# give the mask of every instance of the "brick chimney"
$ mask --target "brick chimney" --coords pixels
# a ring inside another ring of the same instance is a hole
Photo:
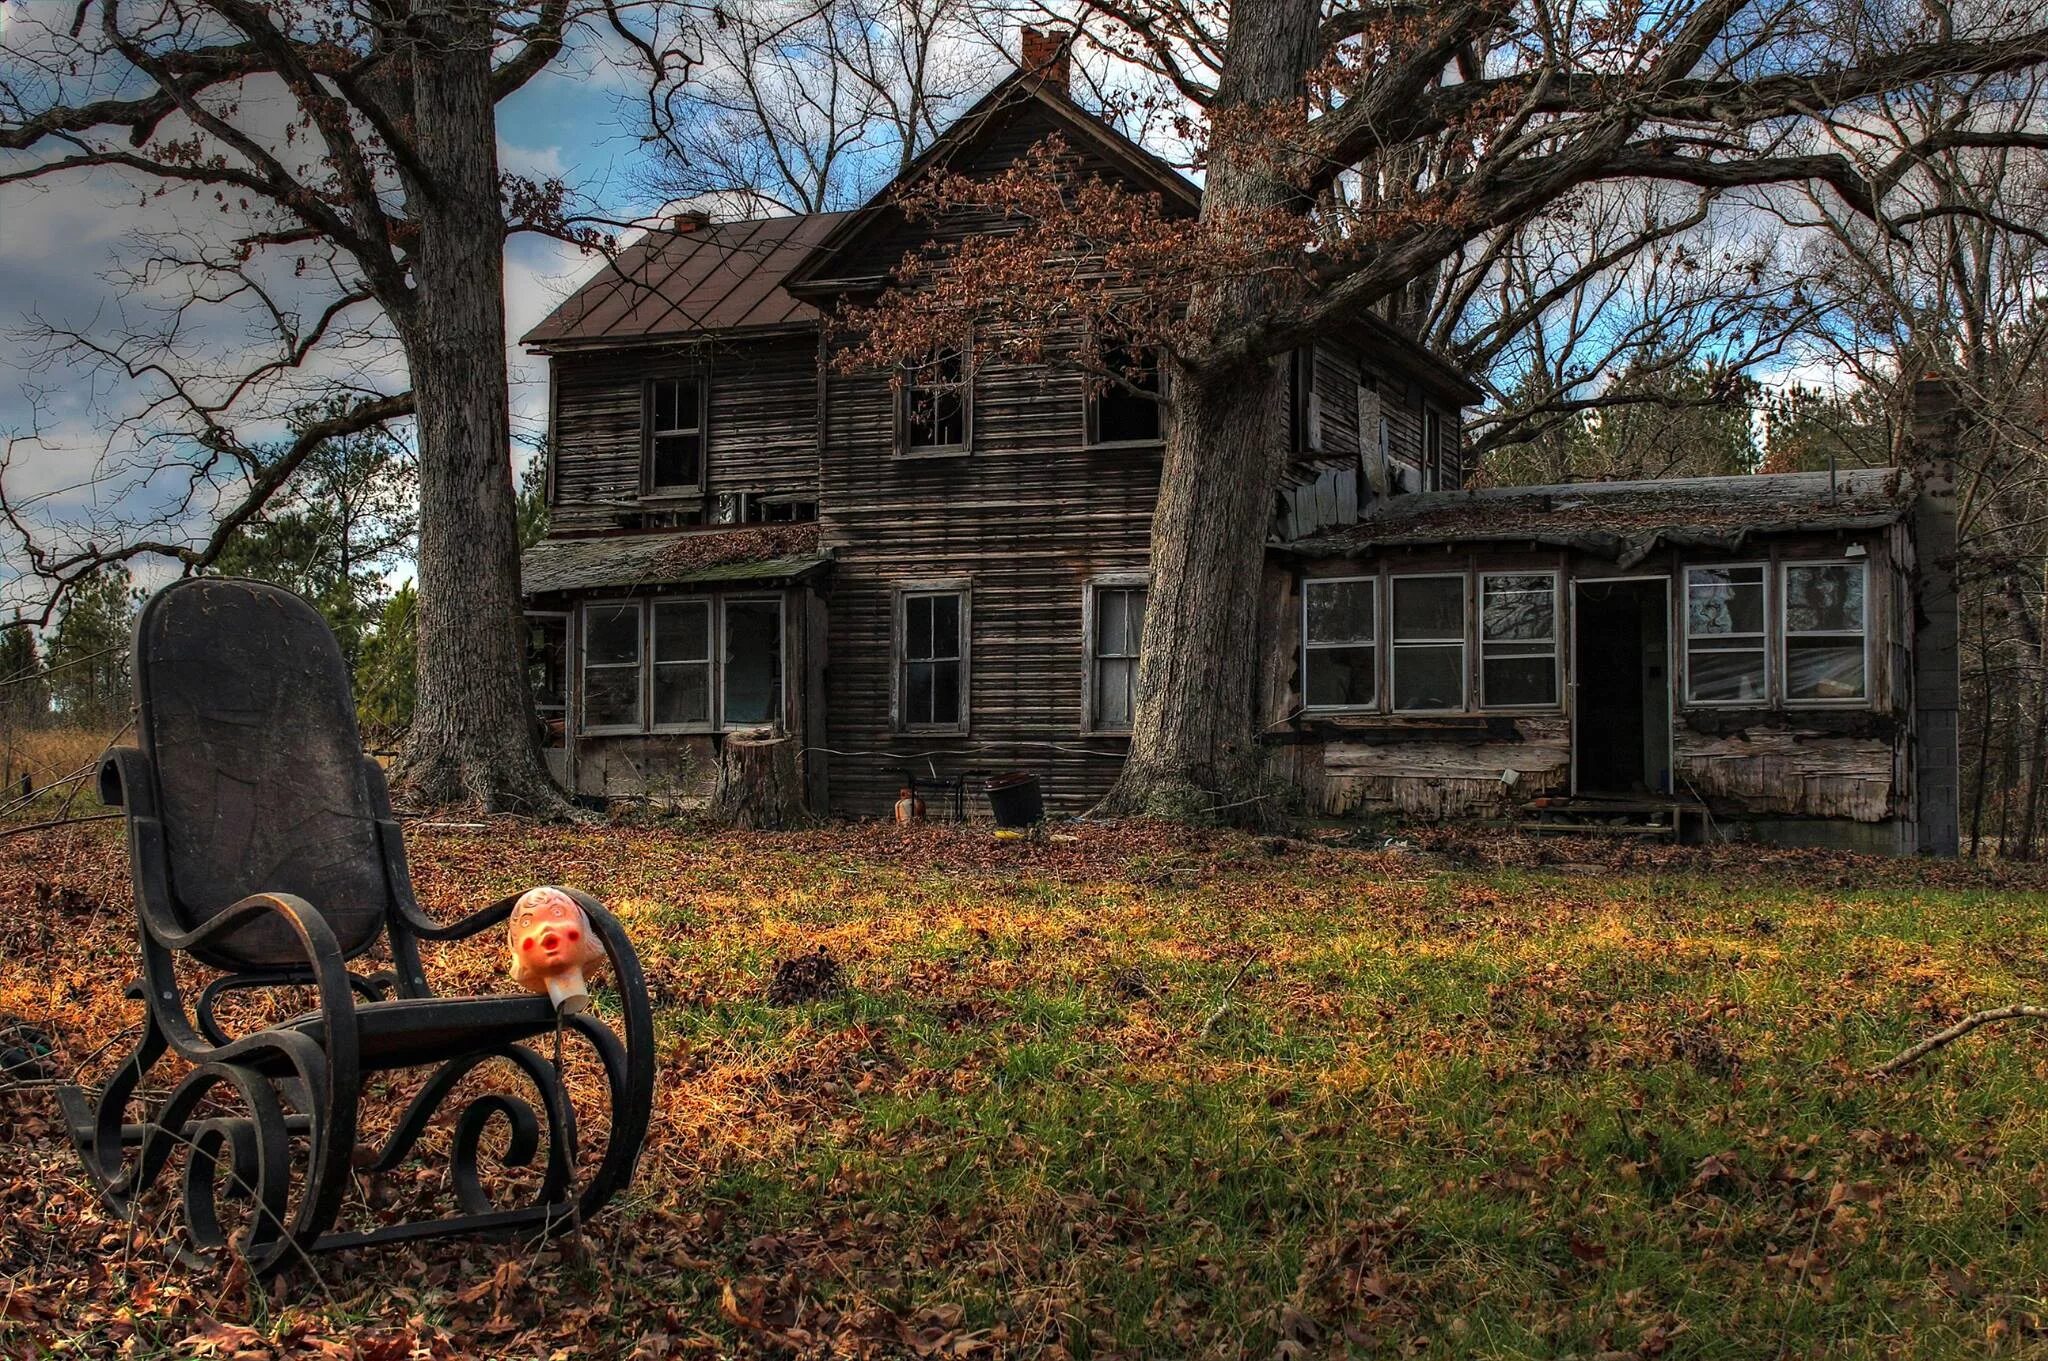
[[[1047,84],[1065,92],[1070,88],[1070,36],[1027,25],[1022,31],[1020,69],[1028,74],[1036,75]]]

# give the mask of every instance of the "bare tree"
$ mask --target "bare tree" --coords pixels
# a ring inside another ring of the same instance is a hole
[[[1153,579],[1132,748],[1108,811],[1234,816],[1256,807],[1263,763],[1254,722],[1260,569],[1267,516],[1281,469],[1282,355],[1376,313],[1413,326],[1445,265],[1470,246],[1592,186],[1627,181],[1685,185],[1709,193],[1812,182],[1867,219],[1890,221],[1894,192],[1923,157],[1945,148],[2011,143],[2010,128],[1970,121],[1927,129],[1889,160],[1872,166],[1831,142],[1830,111],[1845,121],[1883,95],[1949,75],[2019,73],[2048,59],[2048,28],[2015,10],[1966,19],[1940,11],[1904,13],[1786,0],[1684,0],[1627,18],[1565,4],[1328,5],[1302,0],[1217,7],[1178,0],[1077,0],[1076,19],[1103,51],[1127,53],[1190,109],[1206,175],[1199,221],[1182,225],[1131,196],[1074,188],[1055,196],[1022,175],[954,190],[959,206],[1008,211],[1023,229],[952,252],[953,284],[899,292],[892,317],[873,316],[868,358],[912,357],[1002,292],[1025,324],[1125,312],[1131,288],[1177,293],[1152,339],[1164,347],[1173,412],[1152,536]],[[1055,263],[1080,251],[1114,265],[1085,278]]]
[[[159,553],[191,570],[206,567],[322,441],[407,416],[416,424],[420,482],[418,704],[398,775],[416,798],[553,812],[565,807],[535,751],[516,628],[519,605],[505,360],[503,241],[512,230],[572,232],[562,184],[503,174],[497,162],[495,106],[560,57],[572,33],[601,33],[671,86],[692,58],[674,42],[667,7],[650,0],[80,0],[74,7],[13,10],[0,49],[0,186],[93,179],[137,188],[155,221],[168,222],[131,266],[131,283],[159,305],[144,325],[50,333],[50,361],[104,363],[138,394],[95,473],[101,503],[148,507],[143,517],[54,538],[33,497],[10,493],[2,508],[50,602],[106,562]],[[318,394],[332,404],[278,447],[265,447],[278,412]],[[179,222],[173,208],[213,218],[205,229]]]
[[[724,7],[704,37],[700,62],[688,70],[688,97],[673,119],[657,126],[656,158],[645,177],[659,199],[709,201],[744,216],[832,211],[855,206],[901,171],[925,148],[984,77],[971,57],[978,47],[967,0],[744,0]]]

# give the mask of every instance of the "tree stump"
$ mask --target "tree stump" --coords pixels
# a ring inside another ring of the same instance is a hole
[[[803,825],[807,820],[798,759],[799,745],[795,737],[762,730],[729,732],[721,748],[716,786],[710,807],[711,817],[725,825],[745,830],[778,830]]]

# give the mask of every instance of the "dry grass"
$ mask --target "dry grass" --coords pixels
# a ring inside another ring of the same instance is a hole
[[[368,1355],[774,1355],[1704,1357],[2042,1355],[2048,1331],[2048,1123],[2039,1111],[2048,1050],[2026,1029],[1985,1031],[1889,1084],[1862,1072],[1918,1035],[1978,1006],[2041,998],[2048,985],[2048,895],[2035,874],[1802,853],[1664,853],[1488,840],[1485,864],[1134,827],[1095,828],[1045,846],[993,842],[982,832],[874,827],[755,837],[658,828],[549,830],[510,824],[413,836],[415,878],[439,917],[537,881],[573,882],[606,896],[639,940],[660,1010],[658,1115],[634,1195],[594,1227],[582,1268],[516,1245],[454,1244],[356,1255],[267,1299],[233,1279],[193,1278],[92,1211],[48,1113],[30,1103],[0,1125],[0,1312],[32,1351],[305,1355],[336,1338]],[[118,845],[110,827],[0,842],[0,948],[37,965],[0,974],[0,1009],[54,1019],[75,1056],[119,1028],[132,958]],[[823,946],[846,972],[848,990],[791,1006],[768,1000],[776,962]],[[449,989],[501,987],[495,942],[433,961]],[[41,882],[61,921],[25,915]]]

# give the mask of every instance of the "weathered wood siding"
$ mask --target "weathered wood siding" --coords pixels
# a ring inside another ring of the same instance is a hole
[[[1270,566],[1265,587],[1265,628],[1273,641],[1264,661],[1263,712],[1275,773],[1299,785],[1312,809],[1328,815],[1381,812],[1428,818],[1500,816],[1528,797],[1568,793],[1571,786],[1571,611],[1575,608],[1574,577],[1669,576],[1671,584],[1672,765],[1679,794],[1696,793],[1718,817],[1826,819],[1875,824],[1907,819],[1911,813],[1910,540],[1904,525],[1878,534],[1788,537],[1733,556],[1666,550],[1623,574],[1604,559],[1558,551],[1415,550],[1381,558],[1338,559],[1304,565],[1307,576],[1362,576],[1434,571],[1561,570],[1565,575],[1558,712],[1537,714],[1475,712],[1429,718],[1386,714],[1303,714],[1299,575],[1288,567]],[[1867,704],[1829,708],[1688,706],[1682,696],[1683,568],[1718,561],[1769,562],[1774,583],[1780,562],[1839,558],[1851,542],[1863,548],[1869,559],[1870,699]],[[1387,692],[1387,623],[1382,612],[1379,687]],[[1477,658],[1468,652],[1468,694],[1476,697]]]
[[[1040,774],[1050,809],[1079,812],[1105,792],[1120,768],[1128,740],[1083,732],[1083,598],[1089,579],[1100,574],[1144,570],[1161,463],[1155,449],[1079,449],[1080,380],[1053,374],[992,371],[976,377],[973,453],[944,459],[894,456],[890,385],[878,375],[833,376],[829,381],[821,515],[822,544],[834,553],[829,656],[831,787],[835,812],[881,815],[893,804],[903,766],[928,776],[1024,769]],[[898,733],[892,723],[894,592],[903,585],[963,578],[970,583],[967,732],[943,735]]]
[[[605,530],[618,527],[620,511],[640,497],[643,448],[642,407],[647,380],[696,372],[707,378],[706,473],[708,492],[797,492],[817,485],[818,353],[816,335],[799,334],[749,340],[723,339],[692,344],[588,354],[566,353],[553,357],[553,532]]]

